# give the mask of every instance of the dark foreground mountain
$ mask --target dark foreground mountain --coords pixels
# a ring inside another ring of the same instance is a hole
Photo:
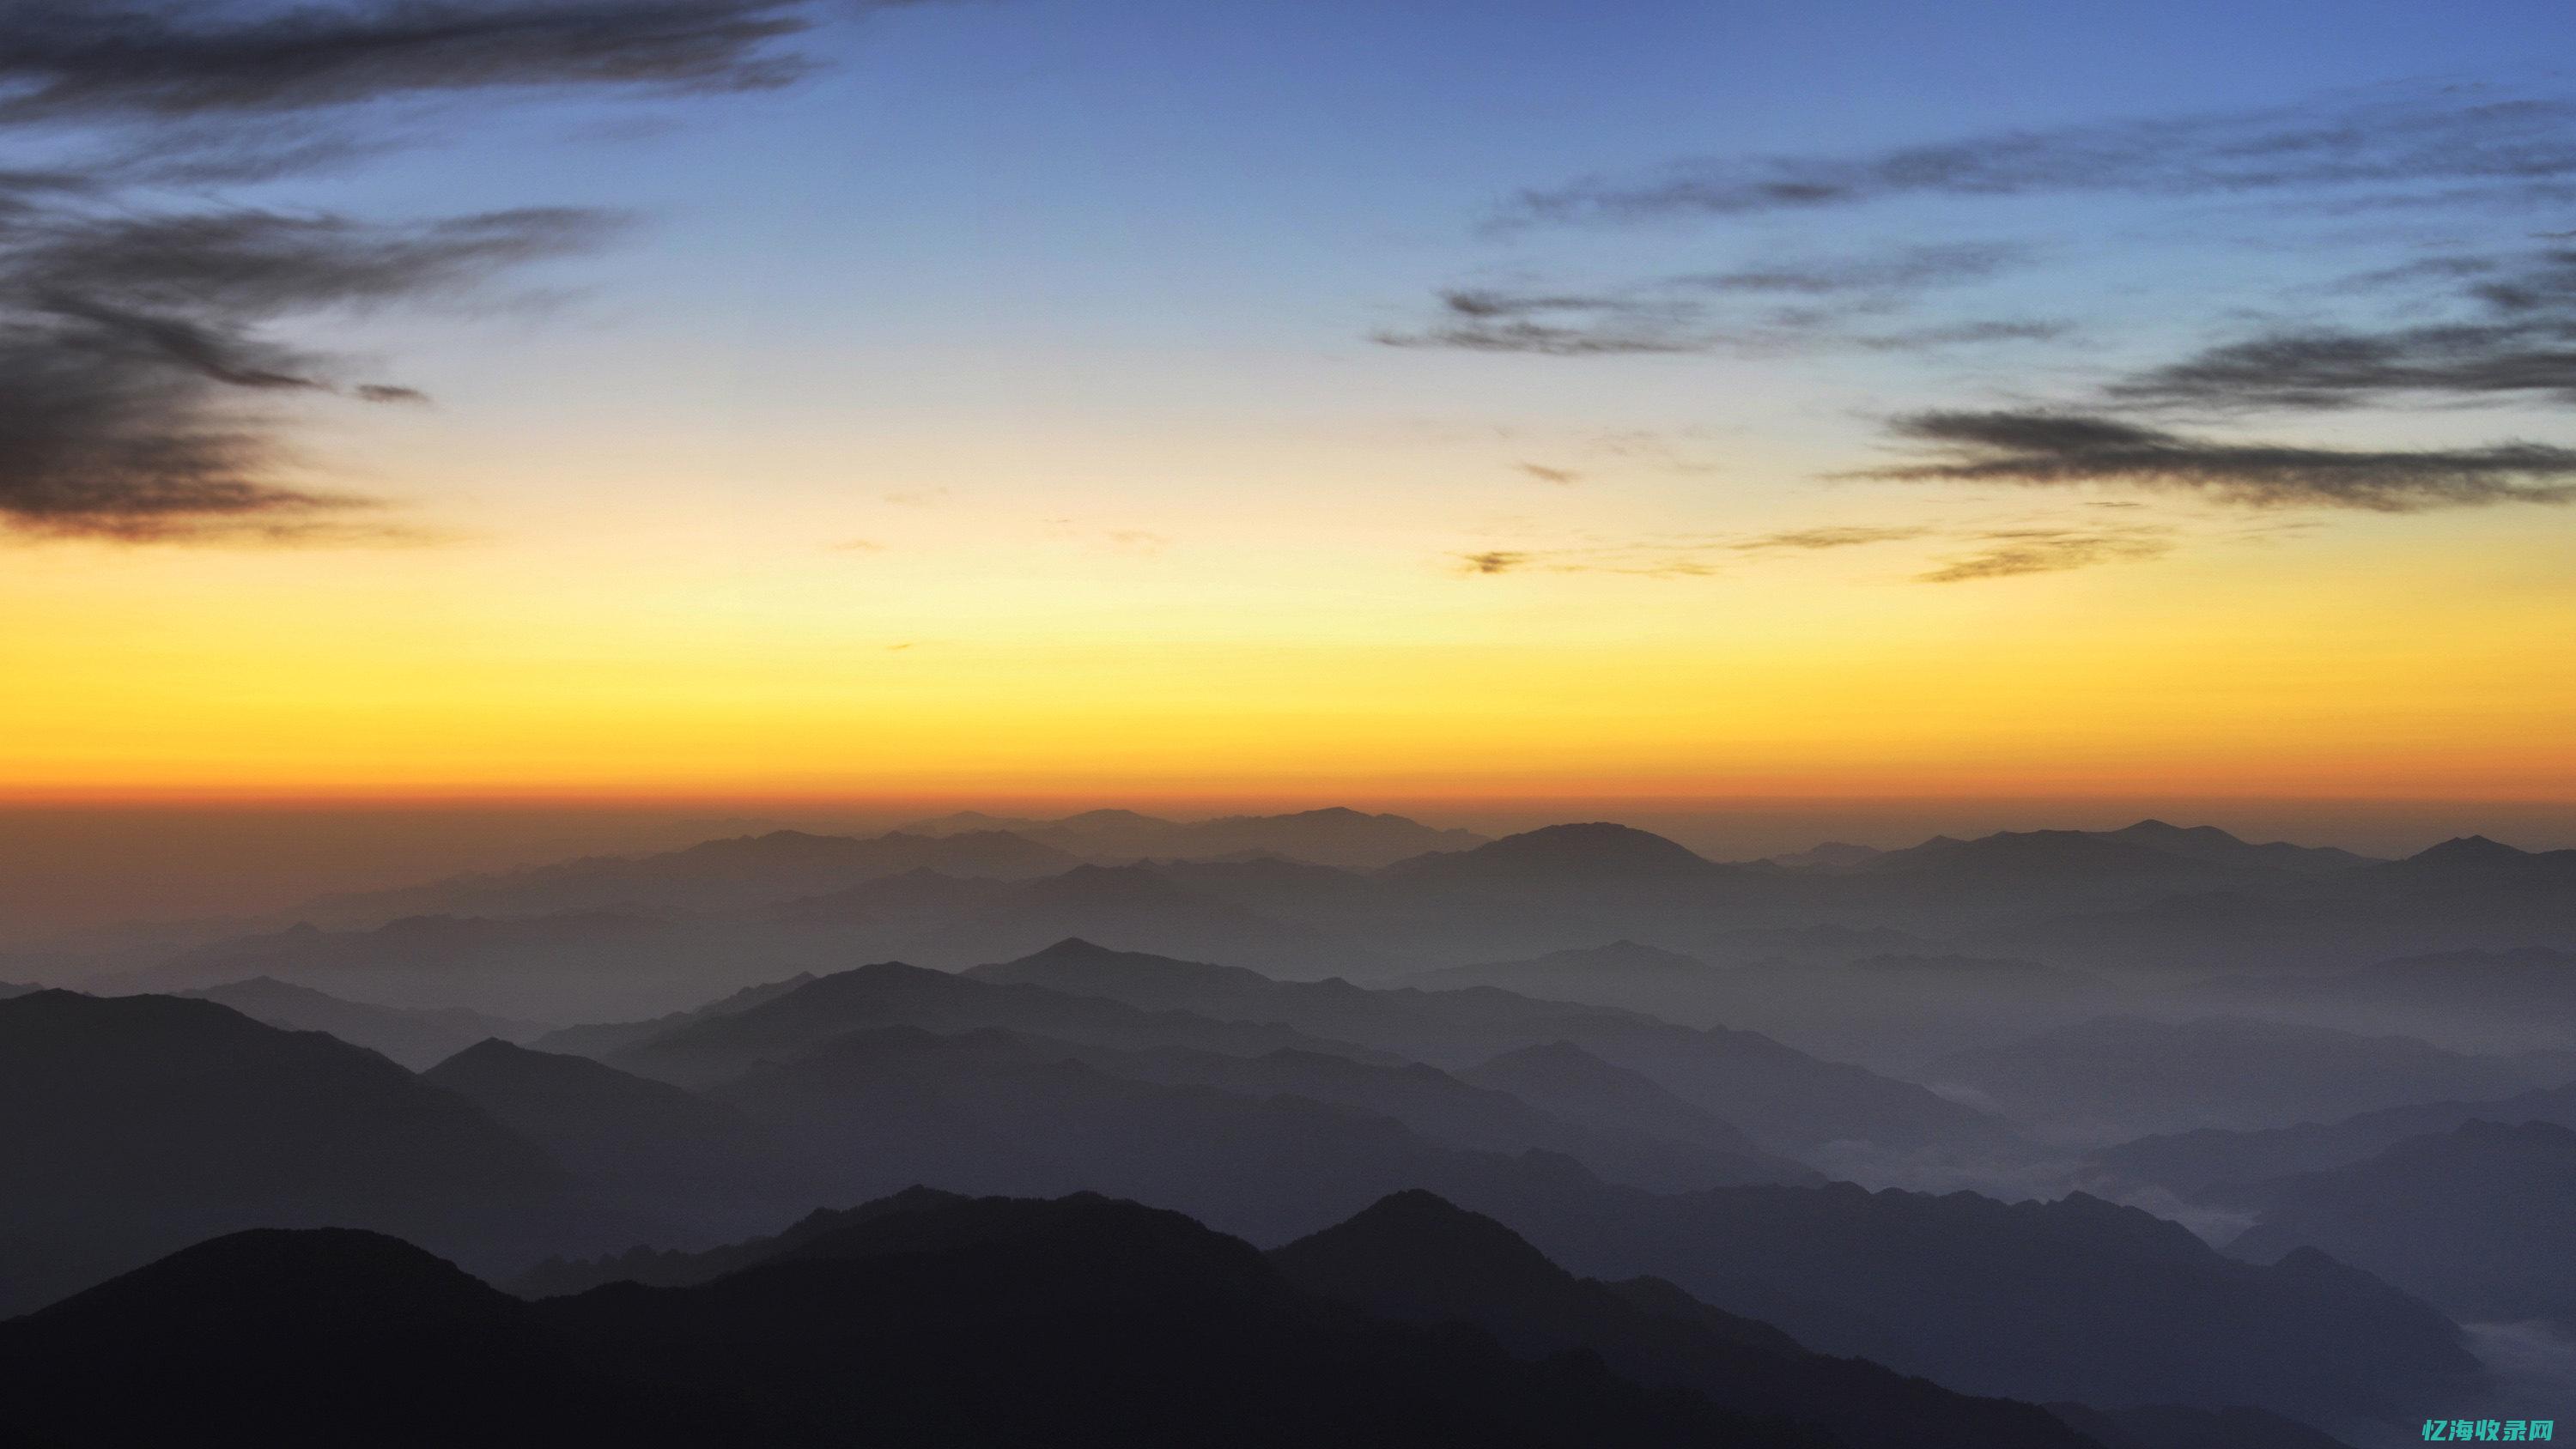
[[[2503,1096],[2531,1084],[2522,1071],[2502,1060],[2464,1055],[2401,1036],[2367,1037],[2331,1029],[2241,1018],[2213,1017],[2175,1023],[2114,1016],[2077,1024],[1998,1046],[1951,1054],[1922,1068],[1921,1079],[1980,1099],[2012,1117],[2076,1137],[2102,1140],[2210,1126],[2245,1129],[2323,1120],[2414,1102]]]
[[[261,976],[177,994],[219,1002],[261,1022],[289,1030],[320,1031],[377,1052],[417,1072],[490,1037],[523,1042],[545,1032],[544,1026],[494,1017],[459,1008],[431,1009],[388,1007],[346,1000],[315,989]]]
[[[1392,1194],[1349,1221],[1272,1252],[1271,1263],[1300,1289],[1405,1322],[1473,1325],[1526,1359],[1577,1351],[1598,1356],[1620,1375],[1650,1386],[1698,1394],[1732,1413],[1784,1417],[1817,1428],[1844,1445],[1979,1449],[2092,1442],[2027,1404],[1969,1397],[1871,1363],[1814,1353],[1774,1326],[1708,1306],[1671,1283],[1645,1277],[1609,1284],[1576,1278],[1501,1224],[1420,1191]],[[930,1208],[1011,1211],[916,1187],[853,1209],[817,1212],[779,1236],[701,1253],[639,1252],[587,1262],[547,1264],[517,1286],[531,1296],[581,1292],[623,1280],[672,1286],[709,1283],[765,1265],[783,1266],[848,1252],[852,1245],[908,1240],[941,1218],[888,1219]],[[2260,1410],[2171,1407],[2102,1416],[2101,1422],[2131,1424],[2134,1432],[2116,1441],[2133,1449],[2252,1449],[2250,1441],[2220,1437],[2212,1426],[2272,1425],[2297,1449],[2330,1449],[2334,1442]],[[2136,1313],[2138,1300],[2120,1294],[2100,1305],[2104,1313]],[[2070,1342],[2061,1352],[2082,1356],[2090,1345]]]
[[[1508,1224],[1569,1270],[1607,1280],[1657,1276],[1722,1309],[1781,1327],[1811,1349],[1867,1358],[1966,1392],[2040,1401],[2264,1408],[2329,1428],[2368,1418],[2402,1419],[2426,1402],[2468,1391],[2480,1372],[2453,1323],[2424,1302],[2310,1249],[2265,1266],[2223,1256],[2178,1224],[2078,1193],[2056,1202],[2007,1204],[1964,1192],[1937,1196],[1849,1186],[1727,1188],[1676,1196],[1486,1181],[1441,1195]]]
[[[2260,1221],[2229,1246],[2232,1253],[2262,1261],[2302,1247],[2318,1248],[2422,1296],[2464,1321],[2548,1320],[2566,1332],[2576,1327],[2576,1164],[2576,1133],[2553,1123],[2472,1121],[2447,1133],[2409,1139],[2366,1161],[2270,1184]]]
[[[883,1215],[800,1244],[789,1256],[692,1288],[621,1285],[533,1304],[512,1301],[395,1240],[340,1233],[252,1234],[208,1244],[0,1329],[0,1355],[13,1365],[12,1427],[44,1443],[495,1444],[1273,1445],[1814,1446],[1830,1441],[1789,1425],[1745,1419],[1689,1395],[1639,1387],[1582,1354],[1518,1361],[1481,1333],[1393,1324],[1298,1293],[1250,1247],[1174,1214],[1096,1198],[1053,1202],[949,1201]]]
[[[631,1216],[608,1213],[545,1154],[464,1099],[426,1084],[385,1058],[320,1033],[279,1031],[214,1003],[163,997],[100,998],[47,990],[0,1003],[0,1312],[31,1307],[214,1234],[252,1226],[359,1226],[401,1232],[492,1272],[582,1243],[608,1244],[651,1229]]]
[[[2058,1403],[2047,1406],[2067,1424],[2085,1433],[2106,1449],[2350,1449],[2341,1440],[2295,1420],[2262,1410],[2242,1407],[2214,1410],[2172,1405],[2155,1405],[2106,1410],[2083,1405]]]
[[[699,1379],[656,1380],[603,1367],[535,1312],[421,1248],[374,1232],[324,1228],[252,1230],[198,1244],[28,1316],[0,1322],[0,1360],[10,1366],[7,1414],[10,1442],[47,1449],[154,1444],[444,1446],[780,1442],[785,1426],[739,1394]]]
[[[1901,1444],[1920,1449],[2005,1449],[2084,1445],[2086,1439],[2043,1409],[2006,1400],[1969,1398],[1867,1362],[1812,1354],[1775,1328],[1708,1307],[1667,1282],[1644,1277],[1613,1285],[1575,1277],[1499,1222],[1464,1211],[1427,1192],[1394,1194],[1345,1223],[1272,1251],[1271,1260],[1292,1284],[1402,1322],[1473,1324],[1524,1357],[1584,1349],[1640,1383],[1688,1390],[1737,1413],[1810,1422],[1851,1445]]]

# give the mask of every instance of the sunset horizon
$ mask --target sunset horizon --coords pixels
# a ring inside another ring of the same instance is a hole
[[[0,1437],[36,1448],[609,1449],[2374,1449],[2576,1436],[2576,87],[2568,0],[1993,0],[0,0]]]

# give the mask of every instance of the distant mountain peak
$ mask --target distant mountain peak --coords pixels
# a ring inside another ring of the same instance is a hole
[[[2115,837],[2188,838],[2214,842],[2242,844],[2242,839],[2218,827],[2207,825],[2188,827],[2177,826],[2159,819],[2149,818],[2107,833]]]
[[[1433,1280],[1493,1292],[1537,1280],[1568,1281],[1571,1276],[1513,1230],[1494,1219],[1459,1207],[1426,1189],[1408,1189],[1386,1196],[1346,1221],[1280,1248],[1272,1257],[1295,1281],[1311,1285],[1338,1279],[1382,1291],[1406,1281]]]
[[[1024,958],[1028,961],[1045,961],[1078,960],[1094,961],[1110,959],[1129,954],[1097,944],[1079,936],[1068,936]]]
[[[1388,868],[1399,876],[1506,877],[1555,877],[1567,879],[1676,878],[1714,874],[1721,868],[1676,841],[1613,821],[1552,825],[1509,836],[1468,850],[1419,856]]]
[[[2497,862],[2527,859],[2530,853],[2477,834],[2449,839],[2407,858],[2411,862],[2468,864],[2493,861]]]

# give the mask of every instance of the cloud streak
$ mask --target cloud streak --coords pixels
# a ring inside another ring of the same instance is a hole
[[[1503,226],[1595,224],[1822,210],[1918,196],[1989,198],[2071,193],[2120,193],[2161,197],[2244,196],[2304,188],[2397,188],[2437,184],[2503,194],[2576,179],[2576,105],[2556,100],[2507,100],[2465,105],[2431,93],[2287,108],[2006,132],[1855,154],[1695,159],[1635,177],[1598,176],[1525,192],[1496,219]]]
[[[1945,584],[2075,570],[2109,562],[2155,558],[2171,550],[2173,540],[2161,529],[2139,528],[2097,531],[2050,529],[1994,530],[1981,535],[1986,546],[1914,577],[1917,583]]]
[[[0,525],[36,537],[244,541],[409,534],[357,525],[371,501],[298,481],[290,399],[332,396],[377,405],[426,403],[425,394],[400,382],[349,376],[346,361],[277,340],[284,323],[456,301],[516,267],[587,252],[617,233],[620,218],[590,210],[534,208],[396,225],[205,203],[189,210],[152,209],[136,199],[145,184],[279,178],[363,152],[382,103],[489,93],[727,93],[776,87],[801,75],[808,63],[784,44],[812,24],[807,0],[367,0],[331,5],[241,7],[145,0],[67,5],[45,0],[0,0],[0,126],[103,147],[76,169],[0,174]]]
[[[2034,411],[1935,411],[1900,418],[1890,426],[1895,438],[1931,449],[1931,458],[1846,475],[1866,479],[1925,482],[2005,483],[2036,487],[2111,484],[2199,494],[2222,503],[2259,508],[2338,508],[2390,513],[2517,502],[2561,503],[2576,495],[2576,450],[2531,443],[2508,443],[2476,448],[2411,450],[2340,449],[2221,441],[2197,438],[2098,414]]]
[[[329,7],[307,5],[231,22],[201,0],[63,5],[54,0],[15,0],[0,6],[0,120],[176,119],[311,111],[406,95],[573,86],[647,87],[683,91],[734,91],[782,85],[803,73],[806,62],[774,46],[809,27],[801,0],[422,0]]]
[[[1779,532],[1729,545],[1738,551],[1757,552],[1781,550],[1815,552],[1920,538],[1932,532],[1928,526],[1827,526]]]
[[[2470,314],[2458,320],[2375,331],[2320,329],[2275,332],[2210,348],[2112,385],[2110,395],[2126,404],[2211,410],[2337,410],[2382,401],[2498,401],[2520,396],[2576,404],[2576,250],[2555,249],[2517,258],[2441,258],[2372,278],[2379,283],[2430,276],[2456,280]]]
[[[1461,287],[1438,292],[1433,318],[1414,330],[1380,331],[1374,340],[1389,346],[1574,357],[1731,352],[1761,354],[1839,347],[1891,351],[2054,338],[2067,330],[2059,323],[2014,318],[1870,330],[1863,322],[1904,312],[1934,290],[1981,282],[2028,261],[2025,249],[1997,243],[1966,243],[1672,275],[1618,288]]]
[[[344,218],[242,210],[167,217],[51,217],[12,229],[0,245],[0,517],[28,532],[139,541],[188,537],[242,539],[308,535],[361,500],[274,481],[290,459],[276,414],[259,399],[332,392],[375,404],[421,402],[423,394],[395,383],[342,381],[336,360],[269,341],[265,330],[282,321],[454,295],[511,266],[586,249],[614,229],[614,219],[583,212],[544,210],[489,214],[407,227],[374,226]]]

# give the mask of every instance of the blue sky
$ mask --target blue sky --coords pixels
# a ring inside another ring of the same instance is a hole
[[[2018,796],[2166,778],[2204,791],[2513,792],[2535,771],[2576,795],[2537,742],[2576,724],[2576,666],[2530,664],[2576,607],[2564,560],[2576,492],[2576,24],[2563,5],[1205,4],[1043,0],[446,0],[0,7],[0,529],[19,545],[0,667],[60,681],[0,787],[877,788],[832,752],[855,733],[906,788],[1414,779],[1423,789],[2008,790]],[[1157,720],[1189,759],[1154,770],[1135,742]],[[280,740],[280,720],[334,720],[321,744]],[[744,84],[777,59],[804,66],[792,84]]]

